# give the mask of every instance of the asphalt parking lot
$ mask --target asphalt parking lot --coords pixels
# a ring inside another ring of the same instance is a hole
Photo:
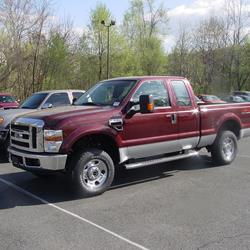
[[[48,179],[40,179],[27,172],[16,169],[2,160],[0,166],[0,249],[99,249],[225,249],[250,249],[250,138],[240,141],[239,150],[239,156],[232,165],[220,167],[213,165],[209,157],[204,153],[198,157],[155,166],[121,172],[117,177],[111,189],[101,196],[85,199],[81,199],[72,194],[70,187],[64,176],[59,175]]]

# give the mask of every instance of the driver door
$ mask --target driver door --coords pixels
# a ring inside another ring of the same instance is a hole
[[[155,110],[153,113],[147,114],[136,113],[132,118],[124,118],[124,129],[120,135],[124,145],[127,149],[128,158],[140,158],[178,151],[179,147],[177,141],[177,126],[173,118],[172,113],[174,112],[168,92],[168,89],[164,80],[154,80],[144,81],[139,85],[132,98],[132,101],[137,102],[139,99],[140,95],[153,95],[155,104]],[[137,105],[136,109],[139,109],[139,105]]]

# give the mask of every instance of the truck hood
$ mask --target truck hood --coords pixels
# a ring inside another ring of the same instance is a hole
[[[17,109],[1,110],[0,112],[0,116],[4,118],[4,121],[0,126],[4,128],[8,126],[11,122],[12,120],[21,115],[27,114],[33,112],[37,110],[31,109],[23,109],[19,108]]]
[[[110,111],[114,110],[114,107],[106,106],[62,106],[64,107],[59,107],[51,109],[42,110],[42,111],[33,112],[32,114],[28,114],[24,116],[24,117],[36,119],[40,119],[44,121],[47,127],[52,127],[50,128],[57,126],[58,123],[64,123],[64,125],[70,123],[86,122],[91,123],[91,121],[95,120],[96,121],[101,120],[104,115],[105,117],[105,113],[109,113]]]

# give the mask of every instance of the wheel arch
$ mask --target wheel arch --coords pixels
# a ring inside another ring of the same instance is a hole
[[[240,140],[241,132],[241,126],[240,121],[236,120],[238,119],[230,118],[232,119],[228,119],[224,121],[223,121],[219,128],[217,134],[217,138],[218,136],[221,132],[222,131],[228,130],[234,133],[238,140],[239,138]]]
[[[119,149],[117,143],[113,137],[105,133],[91,133],[93,134],[88,134],[81,137],[76,140],[71,146],[70,152],[69,161],[72,160],[75,153],[85,148],[96,148],[101,149],[108,153],[112,159],[114,163],[114,165],[116,165],[120,162],[120,158]]]

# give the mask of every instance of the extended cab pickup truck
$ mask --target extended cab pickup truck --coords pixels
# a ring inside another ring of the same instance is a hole
[[[243,137],[250,136],[250,104],[246,103],[237,104],[197,105],[192,88],[187,79],[180,77],[167,77],[147,76],[141,77],[117,78],[100,82],[88,91],[72,106],[37,112],[17,118],[11,124],[11,144],[9,148],[10,158],[14,166],[36,173],[48,173],[55,171],[63,171],[69,174],[72,178],[74,186],[85,196],[92,196],[104,192],[112,183],[115,171],[121,166],[130,169],[142,167],[184,158],[196,155],[199,149],[206,147],[211,154],[216,164],[229,164],[235,159],[237,152],[237,140]]]

